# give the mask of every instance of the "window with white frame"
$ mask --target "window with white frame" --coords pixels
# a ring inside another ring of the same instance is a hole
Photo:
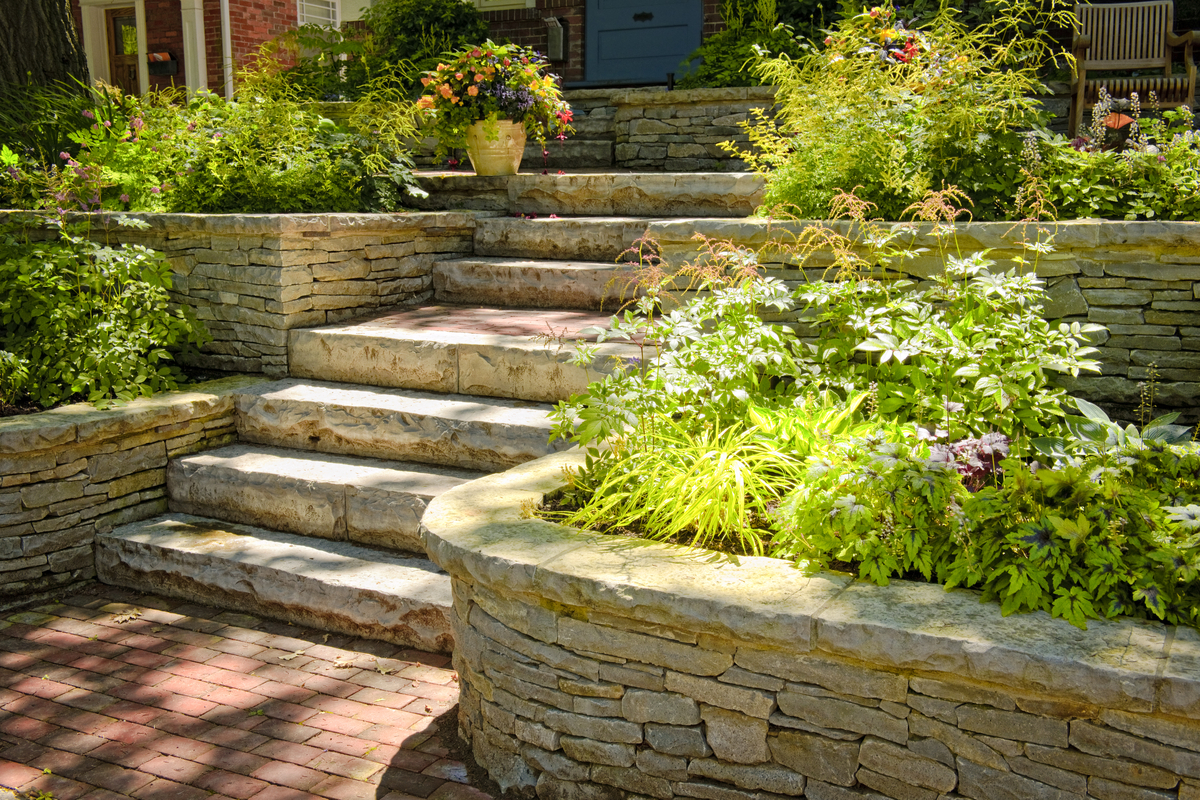
[[[336,27],[340,24],[339,0],[298,0],[298,21],[300,25],[311,24]]]

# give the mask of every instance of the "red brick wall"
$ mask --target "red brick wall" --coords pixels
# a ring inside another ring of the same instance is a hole
[[[224,75],[222,67],[222,46],[220,4],[219,0],[204,0],[203,10],[204,20],[208,89],[219,96],[224,96]]]
[[[297,0],[229,0],[232,54],[235,72],[256,55],[261,44],[297,26]],[[219,0],[204,0],[204,12],[206,39],[208,82],[210,90],[219,95],[224,95],[224,72],[222,62],[222,47],[220,5]]]
[[[569,83],[585,80],[585,26],[586,4],[580,0],[537,0],[536,8],[527,8],[484,12],[480,15],[489,23],[489,37],[497,41],[509,40],[517,44],[534,48],[545,53],[547,44],[547,30],[542,18],[554,16],[567,20],[568,29],[568,61],[552,63],[552,70]],[[720,14],[720,0],[703,0],[703,18],[702,39],[706,39],[724,27]]]
[[[257,53],[260,45],[297,26],[297,0],[229,0],[231,36],[235,69],[254,57]]]

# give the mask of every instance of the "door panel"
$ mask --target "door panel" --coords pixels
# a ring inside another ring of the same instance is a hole
[[[138,58],[136,16],[133,8],[107,9],[106,18],[108,34],[110,74],[109,79],[110,84],[119,87],[127,94],[138,95]]]
[[[703,17],[701,0],[587,0],[586,77],[588,82],[602,81],[664,83],[667,73],[678,71],[680,64],[700,43]]]

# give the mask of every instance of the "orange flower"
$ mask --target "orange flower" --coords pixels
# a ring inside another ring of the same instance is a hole
[[[474,96],[478,95],[478,91],[479,91],[477,86],[472,85],[467,88],[467,95]]]
[[[427,95],[419,98],[417,102],[417,107],[421,109],[432,109],[434,106],[434,99]]]
[[[474,77],[475,82],[481,82],[485,80],[485,78],[483,74],[476,74]]]
[[[438,90],[444,98],[450,98],[452,94],[452,90],[448,84],[442,84]]]

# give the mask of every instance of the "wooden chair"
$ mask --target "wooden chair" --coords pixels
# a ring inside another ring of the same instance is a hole
[[[1136,92],[1143,107],[1149,107],[1149,93],[1154,92],[1161,108],[1192,106],[1196,79],[1196,69],[1192,57],[1193,31],[1177,35],[1173,31],[1173,0],[1152,1],[1096,5],[1080,4],[1075,7],[1078,24],[1072,47],[1077,64],[1073,83],[1068,136],[1074,139],[1082,124],[1084,110],[1095,105],[1102,87],[1115,99],[1128,98]],[[1138,70],[1162,68],[1161,76],[1088,79],[1088,71]],[[1172,47],[1181,45],[1184,49],[1185,75],[1172,75]]]

